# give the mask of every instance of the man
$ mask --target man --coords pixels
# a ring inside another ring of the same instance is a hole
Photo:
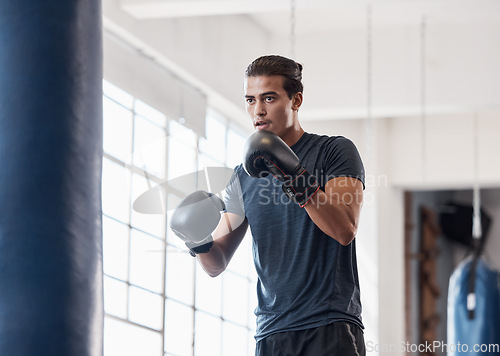
[[[291,59],[279,56],[263,56],[252,62],[246,70],[245,87],[246,109],[256,130],[247,143],[244,162],[237,167],[224,194],[225,211],[213,234],[201,233],[202,238],[195,238],[175,216],[173,230],[184,240],[208,275],[215,276],[224,271],[250,225],[252,233],[255,268],[258,274],[257,291],[258,296],[256,344],[256,355],[365,355],[365,350],[356,259],[355,239],[362,203],[364,184],[364,169],[356,147],[347,138],[322,136],[304,132],[298,120],[298,112],[303,100],[302,66]],[[197,192],[190,202],[201,200],[213,202],[214,212],[223,209],[209,194]],[[186,219],[193,216],[192,204],[185,203],[189,210]],[[198,212],[205,214],[210,208],[205,207]]]

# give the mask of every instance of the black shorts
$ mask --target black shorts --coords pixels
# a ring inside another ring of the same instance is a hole
[[[348,322],[334,322],[328,325],[304,330],[284,332],[273,334],[257,342],[255,356],[330,356],[334,355],[345,356],[365,356],[366,352],[363,333],[362,329],[356,325]]]

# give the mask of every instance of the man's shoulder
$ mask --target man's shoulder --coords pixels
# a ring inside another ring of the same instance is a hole
[[[253,181],[252,180],[248,178],[252,178],[246,172],[243,166],[243,163],[239,163],[241,164],[236,165],[233,170],[233,174],[231,179],[232,181],[237,180],[240,185],[243,185],[248,184],[249,181]]]
[[[344,136],[338,135],[332,136],[323,134],[319,134],[306,132],[308,139],[308,144],[313,145],[318,145],[339,146],[341,147],[354,145],[354,143],[348,138]]]
[[[246,174],[246,171],[244,170],[243,163],[239,163],[241,164],[236,165],[233,170],[234,174],[238,176],[243,175],[241,174]]]

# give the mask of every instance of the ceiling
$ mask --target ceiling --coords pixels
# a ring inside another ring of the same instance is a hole
[[[500,69],[496,63],[500,62],[500,1],[494,0],[234,0],[104,0],[104,4],[110,4],[131,19],[123,22],[123,16],[104,12],[105,28],[136,44],[137,49],[173,71],[204,92],[224,110],[234,116],[241,116],[242,94],[234,88],[241,88],[241,70],[256,53],[281,53],[288,55],[292,47],[299,52],[298,60],[306,65],[308,72],[304,80],[307,88],[307,98],[300,118],[312,121],[345,118],[361,118],[366,116],[367,90],[367,30],[369,21],[374,32],[372,47],[372,114],[376,117],[416,116],[421,114],[422,62],[426,65],[427,105],[426,111],[429,115],[465,112],[481,109],[500,109],[500,98],[493,93],[500,91]],[[433,26],[428,36],[427,53],[422,54],[420,27],[425,21]],[[249,51],[245,46],[245,39],[258,33],[259,37],[261,47]],[[145,39],[149,28],[154,35],[156,29],[167,30],[152,40]],[[179,32],[169,38],[164,34],[173,29]],[[231,58],[222,61],[216,50]],[[196,51],[184,45],[183,41],[194,47],[200,47]],[[221,80],[221,73],[227,73],[227,77]],[[217,30],[223,32],[219,39]]]
[[[124,0],[120,2],[123,10],[135,18],[142,20],[150,19],[240,15],[245,14],[250,16],[270,33],[284,33],[290,30],[292,5],[296,12],[296,33],[311,33],[329,30],[333,28],[340,28],[365,26],[366,20],[365,14],[368,5],[372,6],[373,16],[379,26],[397,26],[408,24],[418,23],[423,15],[434,21],[445,22],[456,22],[489,21],[500,20],[500,2],[495,0],[379,0],[365,1],[357,0],[238,0]]]

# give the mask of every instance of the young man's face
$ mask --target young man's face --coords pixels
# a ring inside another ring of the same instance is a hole
[[[247,77],[245,80],[245,88],[246,109],[253,122],[255,130],[265,130],[270,131],[283,138],[298,124],[298,119],[296,113],[302,101],[302,93],[295,94],[294,98],[290,99],[283,87],[283,83],[284,77],[277,75],[275,76],[263,76]]]

